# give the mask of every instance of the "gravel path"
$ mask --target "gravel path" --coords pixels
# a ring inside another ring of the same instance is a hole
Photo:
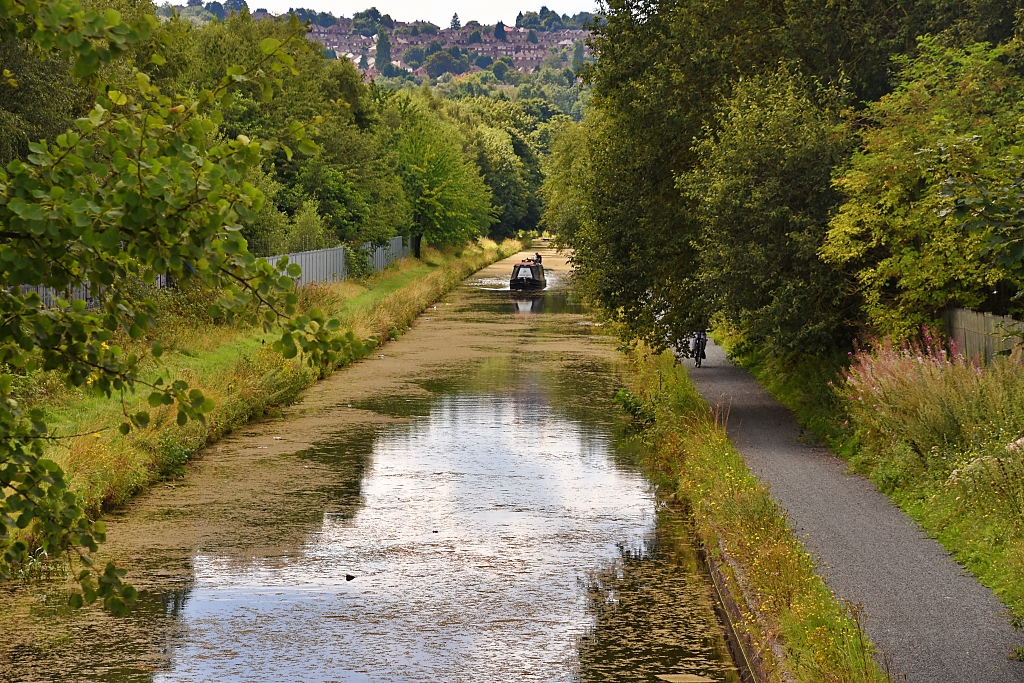
[[[800,430],[793,413],[763,390],[747,371],[730,363],[721,349],[709,342],[704,367],[689,372],[707,402],[729,408],[728,434],[754,473],[771,487],[772,494],[788,514],[794,529],[814,556],[827,585],[840,597],[864,606],[869,636],[888,655],[893,671],[911,683],[1007,683],[1024,681],[1024,663],[1007,660],[1009,648],[1024,645],[1024,636],[1010,629],[1006,610],[989,589],[978,583],[943,549],[862,476],[847,474],[846,463],[825,449],[801,444],[797,439]]]

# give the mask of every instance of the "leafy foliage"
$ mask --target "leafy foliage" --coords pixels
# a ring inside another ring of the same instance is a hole
[[[850,296],[850,287],[842,271],[820,260],[817,253],[840,195],[831,185],[831,168],[844,160],[850,144],[839,117],[842,95],[833,89],[817,89],[783,65],[775,74],[741,81],[717,115],[717,135],[706,137],[699,147],[698,169],[680,179],[680,187],[698,208],[703,231],[697,247],[701,260],[696,304],[724,315],[727,320],[745,331],[748,341],[787,351],[820,352],[844,343],[856,318],[856,299]]]
[[[25,159],[14,159],[0,175],[0,311],[0,359],[9,371],[57,370],[65,374],[68,383],[109,396],[146,388],[150,406],[175,405],[178,423],[204,420],[213,403],[183,381],[144,383],[140,378],[140,356],[124,353],[114,340],[118,333],[140,340],[157,321],[155,302],[128,296],[130,277],[148,282],[165,275],[221,293],[209,313],[216,318],[255,317],[267,328],[282,331],[274,346],[288,358],[303,352],[312,364],[334,362],[346,353],[348,341],[335,335],[338,324],[317,312],[296,316],[292,279],[299,271],[285,262],[275,267],[253,258],[239,232],[242,222],[256,217],[265,198],[245,177],[259,162],[263,152],[278,149],[291,158],[292,150],[270,138],[260,143],[240,134],[232,140],[214,135],[231,92],[240,84],[253,84],[263,100],[270,100],[305,48],[294,21],[284,39],[269,37],[259,43],[259,57],[246,66],[230,66],[216,85],[192,98],[166,96],[148,74],[135,68],[116,85],[98,74],[132,44],[152,37],[157,21],[146,14],[128,25],[116,11],[84,11],[71,0],[55,0],[45,4],[8,4],[0,8],[0,40],[31,40],[40,51],[73,62],[72,76],[99,92],[92,109],[52,142],[31,142]],[[40,408],[24,409],[12,395],[12,375],[0,375],[0,573],[5,575],[28,560],[29,546],[22,537],[12,537],[11,529],[31,534],[34,548],[51,557],[73,552],[79,557],[82,593],[72,596],[73,606],[100,599],[115,613],[123,612],[136,594],[122,579],[125,572],[110,565],[97,575],[90,554],[104,538],[103,524],[88,519],[59,468],[42,455],[49,434]],[[36,289],[44,286],[64,292],[76,287],[90,287],[95,309],[82,298],[63,297],[56,307],[45,307]],[[282,130],[307,155],[317,152],[304,123],[292,119]],[[149,423],[149,412],[125,413],[122,434]],[[148,60],[156,67],[167,61],[155,51]],[[154,343],[149,352],[157,358],[162,350]]]
[[[412,234],[435,244],[457,244],[484,233],[491,220],[489,214],[491,193],[476,168],[462,153],[459,130],[452,125],[422,114],[413,104],[404,111],[405,119],[397,132],[397,149],[399,169],[411,207],[412,223]]]
[[[948,185],[950,178],[965,180],[978,170],[988,168],[1016,142],[1016,125],[1020,115],[1021,78],[1004,62],[1016,54],[1016,42],[994,50],[980,43],[964,49],[947,48],[930,39],[921,42],[918,56],[904,61],[895,91],[869,106],[863,114],[862,147],[835,183],[848,198],[833,221],[821,253],[827,261],[848,267],[858,280],[868,322],[879,332],[900,337],[915,333],[924,324],[935,324],[938,312],[947,305],[979,306],[993,289],[1000,289],[1011,274],[982,249],[991,234],[985,229],[972,231],[949,205]]]
[[[554,154],[574,157],[552,162],[551,169],[568,177],[549,183],[547,224],[560,227],[562,243],[573,248],[575,265],[593,298],[624,324],[626,332],[658,346],[679,341],[711,315],[722,312],[756,338],[786,353],[796,347],[819,350],[832,344],[846,344],[859,324],[881,322],[885,315],[865,314],[854,306],[855,299],[894,285],[880,273],[876,287],[850,291],[848,262],[832,257],[826,264],[816,263],[815,251],[823,246],[824,227],[850,185],[827,187],[833,168],[844,164],[866,119],[850,119],[845,133],[836,126],[838,109],[820,100],[820,94],[833,89],[841,101],[871,101],[888,93],[891,58],[917,51],[917,35],[942,33],[926,45],[963,46],[981,38],[998,42],[1011,36],[1015,3],[975,1],[962,8],[930,3],[884,3],[867,0],[829,5],[800,1],[776,8],[761,3],[676,0],[652,3],[617,0],[609,3],[590,40],[599,60],[582,69],[594,106],[578,130],[563,129],[573,143],[553,146]],[[756,95],[756,84],[770,82],[782,62],[791,74],[803,74],[798,86],[784,85],[785,103],[766,91]],[[960,298],[958,289],[907,303],[917,314]],[[969,238],[947,250],[978,253],[978,238]],[[977,293],[991,283],[968,272],[964,277]],[[931,274],[920,270],[922,293]],[[567,180],[583,172],[587,181]],[[753,136],[746,140],[731,127]],[[579,194],[558,198],[563,190]],[[898,324],[883,330],[909,329]],[[758,111],[770,119],[757,122]]]

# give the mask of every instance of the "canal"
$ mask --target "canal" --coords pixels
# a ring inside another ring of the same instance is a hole
[[[0,596],[4,634],[0,648],[0,681],[475,681],[738,681],[686,521],[660,499],[636,464],[637,453],[621,411],[610,400],[623,372],[615,340],[603,332],[570,290],[565,259],[544,250],[550,288],[532,298],[514,298],[506,287],[512,259],[487,267],[421,316],[404,336],[307,391],[300,403],[217,444],[188,468],[185,478],[156,486],[110,517],[106,554],[130,569],[130,579],[143,593],[130,616],[117,620],[96,609],[68,610],[62,584],[39,582]]]

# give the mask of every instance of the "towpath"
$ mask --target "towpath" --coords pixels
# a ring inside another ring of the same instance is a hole
[[[772,494],[787,512],[795,531],[816,560],[827,585],[840,597],[862,605],[867,616],[867,634],[888,656],[899,681],[905,676],[909,683],[1007,683],[1024,681],[1024,663],[1008,661],[1008,649],[1024,645],[1024,636],[1011,630],[1006,610],[989,589],[981,585],[939,545],[863,477],[847,473],[847,464],[825,449],[798,442],[800,428],[792,412],[764,391],[747,371],[730,363],[721,348],[709,343],[704,367],[689,372],[706,401],[729,409],[728,434],[753,472],[770,486]]]

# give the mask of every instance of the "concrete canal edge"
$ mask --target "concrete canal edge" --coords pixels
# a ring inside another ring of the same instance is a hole
[[[785,683],[796,680],[827,680],[881,683],[889,679],[877,663],[856,611],[829,589],[784,513],[763,482],[757,479],[726,434],[728,412],[711,409],[690,378],[686,368],[669,352],[660,353],[639,342],[627,354],[632,365],[625,391],[617,396],[622,407],[633,415],[635,428],[642,434],[644,467],[652,481],[688,510],[711,582],[710,589],[741,678],[747,683]]]
[[[749,603],[741,587],[724,572],[720,563],[701,542],[698,547],[700,557],[711,581],[713,592],[715,610],[724,625],[729,649],[743,683],[768,683],[769,679],[760,653],[747,632],[737,628],[735,624],[743,620],[743,613],[736,599],[737,593],[745,603]],[[719,552],[724,554],[724,550],[719,546]]]

